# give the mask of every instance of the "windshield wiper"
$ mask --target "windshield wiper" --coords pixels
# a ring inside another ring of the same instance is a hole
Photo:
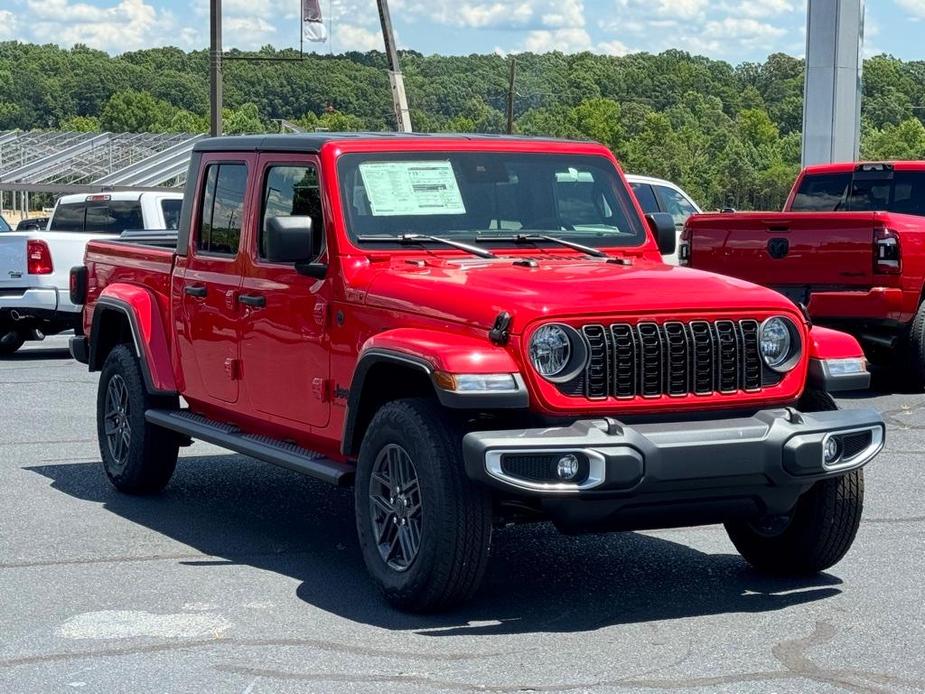
[[[595,248],[549,235],[534,233],[527,233],[510,236],[487,236],[479,235],[475,241],[482,243],[491,241],[520,243],[534,243],[538,241],[544,241],[557,244],[586,254],[592,257],[601,258],[610,258],[607,254]]]
[[[358,241],[372,243],[395,243],[403,245],[414,245],[430,243],[438,243],[467,252],[478,257],[486,259],[492,259],[497,257],[494,253],[468,244],[432,235],[414,234],[401,234],[394,236],[362,235],[357,237]]]

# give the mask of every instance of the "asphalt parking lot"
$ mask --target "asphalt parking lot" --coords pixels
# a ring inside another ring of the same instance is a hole
[[[184,450],[171,486],[161,496],[141,499],[121,495],[110,488],[100,467],[95,432],[96,377],[68,357],[65,337],[28,347],[0,364],[0,692],[207,692],[552,691],[922,691],[925,687],[925,396],[877,394],[840,401],[844,407],[876,406],[889,421],[887,450],[867,468],[865,514],[856,544],[845,560],[827,573],[808,580],[768,579],[747,568],[719,527],[566,538],[547,525],[496,532],[488,577],[475,602],[450,616],[412,617],[388,608],[367,579],[355,538],[351,494],[201,443]]]

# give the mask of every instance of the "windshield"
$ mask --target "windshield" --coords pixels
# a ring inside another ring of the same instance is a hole
[[[12,229],[9,225],[1,215],[0,217],[0,232],[10,231]]]
[[[343,155],[338,164],[349,235],[355,243],[360,236],[380,235],[425,234],[458,240],[489,239],[493,235],[510,237],[511,232],[543,233],[596,246],[640,246],[646,239],[645,231],[629,195],[612,163],[603,157],[591,156],[478,152],[445,152],[437,153],[388,153]]]
[[[818,211],[881,211],[921,216],[925,216],[925,171],[894,171],[890,168],[850,173],[807,175],[802,182],[790,210],[797,212]]]

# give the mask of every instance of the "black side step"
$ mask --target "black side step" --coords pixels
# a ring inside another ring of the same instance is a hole
[[[352,482],[354,469],[352,465],[331,460],[318,453],[307,450],[296,445],[268,437],[243,433],[235,426],[218,422],[185,410],[153,410],[146,410],[145,417],[149,423],[204,441],[307,475],[336,486],[346,486]]]

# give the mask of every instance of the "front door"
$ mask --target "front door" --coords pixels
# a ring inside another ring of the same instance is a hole
[[[192,222],[188,254],[175,280],[180,297],[182,329],[179,336],[179,350],[188,400],[235,404],[238,400],[241,371],[239,349],[241,309],[238,300],[242,274],[241,232],[248,217],[247,182],[256,160],[254,156],[242,155],[239,160],[203,158]]]
[[[245,389],[253,409],[282,420],[294,428],[323,427],[328,423],[330,406],[329,355],[326,327],[330,282],[300,275],[293,264],[271,263],[266,259],[264,235],[268,218],[284,216],[310,216],[318,239],[324,239],[325,219],[319,164],[316,158],[307,155],[265,154],[258,159],[259,206],[248,242],[247,264],[241,288],[241,297],[253,297],[252,305],[244,305],[242,320],[242,362]],[[326,252],[322,241],[316,249],[305,248],[306,258],[316,258]]]

